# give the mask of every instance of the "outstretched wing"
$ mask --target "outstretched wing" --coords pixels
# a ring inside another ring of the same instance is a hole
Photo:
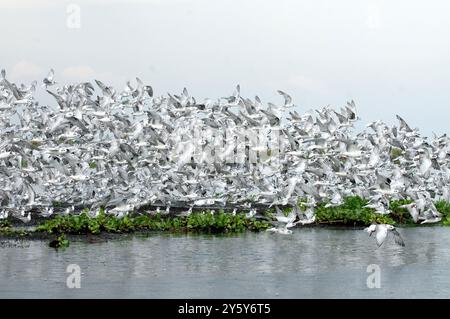
[[[392,230],[392,235],[393,233],[395,243],[401,246],[405,246],[404,240],[402,238],[399,232],[395,229]]]
[[[400,129],[403,129],[407,131],[408,132],[412,132],[412,130],[403,118],[402,118],[398,115],[396,115],[396,118],[399,120],[400,124]]]
[[[51,81],[53,79],[54,75],[54,70],[52,69],[50,69],[49,73],[47,75],[47,79],[49,79]]]
[[[276,91],[281,95],[282,95],[284,99],[284,103],[285,107],[286,105],[290,105],[292,104],[292,100],[291,96],[284,92],[280,90]]]

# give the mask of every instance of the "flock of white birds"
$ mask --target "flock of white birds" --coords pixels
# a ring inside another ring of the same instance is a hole
[[[248,216],[254,216],[261,207],[294,206],[289,217],[278,211],[276,217],[283,226],[271,228],[274,232],[289,233],[292,226],[314,222],[314,205],[325,201],[330,205],[340,205],[345,197],[356,195],[369,200],[369,206],[381,214],[389,214],[389,201],[393,199],[411,199],[412,203],[405,206],[416,223],[438,222],[442,217],[433,204],[437,200],[450,200],[450,139],[445,135],[428,140],[397,115],[398,125],[390,126],[380,121],[369,123],[363,132],[356,132],[353,126],[358,119],[354,101],[336,111],[328,107],[300,113],[296,111],[291,96],[279,90],[281,104],[263,103],[257,96],[253,99],[241,97],[239,85],[232,95],[214,100],[198,101],[185,90],[179,95],[154,96],[152,87],[137,78],[135,83],[127,82],[125,88],[120,92],[98,80],[58,86],[53,69],[41,83],[34,82],[29,85],[11,83],[2,69],[0,79],[0,219],[10,216],[29,222],[32,211],[45,217],[55,214],[76,214],[79,208],[88,207],[94,213],[104,206],[108,214],[121,216],[144,207],[167,207],[190,208],[185,215],[198,208],[213,207],[232,207],[249,210]],[[35,100],[35,91],[44,89],[55,99],[53,105],[42,105]],[[399,234],[385,224],[367,228],[368,234],[376,233],[380,239],[388,232]],[[308,208],[305,213],[296,207],[300,198]],[[56,208],[54,202],[62,203],[64,207]]]

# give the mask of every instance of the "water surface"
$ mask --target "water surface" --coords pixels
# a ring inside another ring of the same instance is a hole
[[[13,247],[16,243],[3,241],[0,246],[0,298],[381,298],[450,298],[450,228],[440,227],[400,228],[407,247],[400,247],[389,241],[380,248],[362,230],[317,228],[298,229],[290,236],[265,233],[247,233],[230,236],[154,234],[147,236],[131,236],[121,239],[98,243],[74,242],[67,249],[57,251],[48,247],[48,241],[24,241],[21,247]],[[69,289],[66,285],[66,267],[70,264],[78,264],[82,272],[80,289]],[[380,288],[367,288],[367,267],[373,263],[380,267]]]

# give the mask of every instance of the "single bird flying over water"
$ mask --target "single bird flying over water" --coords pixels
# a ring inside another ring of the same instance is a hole
[[[372,224],[372,225],[364,229],[369,235],[370,236],[374,233],[378,247],[379,247],[384,243],[387,238],[389,234],[392,234],[394,238],[395,243],[401,246],[405,246],[404,242],[401,236],[394,226],[387,224]]]

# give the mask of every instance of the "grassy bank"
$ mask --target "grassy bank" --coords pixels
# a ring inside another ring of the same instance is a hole
[[[89,217],[87,209],[78,215],[60,216],[45,220],[38,224],[34,230],[25,230],[13,227],[10,220],[0,220],[0,237],[44,237],[52,239],[51,247],[61,247],[69,245],[66,235],[80,235],[110,233],[114,234],[155,231],[213,233],[233,233],[247,231],[262,231],[272,226],[274,209],[270,208],[263,212],[260,218],[247,218],[244,211],[235,215],[220,211],[213,213],[209,211],[197,211],[186,217],[181,217],[156,214],[152,215],[145,213],[136,213],[120,218],[105,214],[102,210],[97,217]],[[358,197],[347,197],[342,205],[327,207],[326,203],[319,204],[315,207],[316,219],[315,225],[365,226],[375,223],[381,223],[397,225],[415,225],[407,211],[400,206],[411,202],[407,200],[392,201],[389,208],[392,212],[387,215],[376,213],[374,209],[364,207],[368,202]],[[443,215],[443,220],[438,224],[450,225],[450,203],[441,201],[436,203],[436,207]],[[286,207],[282,211],[287,215],[292,208]],[[301,210],[305,208],[300,205]]]

